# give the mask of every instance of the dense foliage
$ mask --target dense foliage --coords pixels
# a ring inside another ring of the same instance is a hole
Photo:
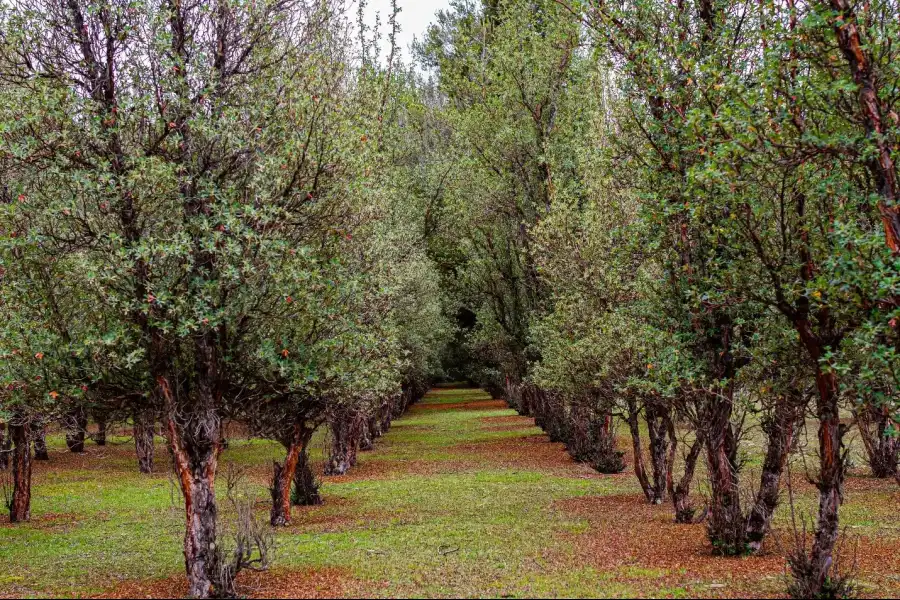
[[[463,375],[531,417],[576,458],[607,474],[626,468],[615,441],[615,422],[628,425],[634,472],[649,503],[671,502],[679,524],[704,519],[713,549],[726,556],[760,552],[781,495],[786,466],[805,427],[817,428],[819,511],[813,544],[790,552],[794,596],[849,594],[849,584],[834,566],[850,423],[863,440],[873,476],[900,479],[900,198],[897,40],[900,12],[896,2],[696,0],[674,3],[657,0],[453,0],[415,47],[420,70],[407,69],[397,57],[396,5],[385,40],[340,0],[199,1],[20,0],[0,11],[0,415],[12,447],[11,520],[29,519],[31,443],[39,445],[48,422],[63,422],[74,452],[83,446],[87,419],[131,422],[142,470],[151,470],[154,422],[167,438],[187,510],[185,556],[192,596],[233,595],[236,571],[266,562],[266,538],[250,526],[231,555],[218,544],[215,475],[230,424],[285,445],[286,459],[273,467],[271,525],[288,524],[292,503],[319,502],[306,454],[314,430],[326,424],[331,442],[326,472],[342,475],[432,379]],[[767,444],[760,474],[744,472],[742,441],[753,427],[762,431]],[[704,465],[709,492],[702,515],[691,492]]]

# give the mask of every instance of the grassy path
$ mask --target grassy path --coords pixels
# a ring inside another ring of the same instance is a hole
[[[776,554],[754,559],[721,559],[710,556],[701,526],[673,526],[668,506],[650,507],[643,502],[630,472],[605,477],[572,462],[560,445],[550,443],[531,422],[477,390],[438,388],[410,410],[348,476],[324,478],[325,506],[295,509],[293,525],[279,533],[276,567],[269,573],[244,577],[244,592],[252,596],[326,597],[335,595],[445,597],[472,596],[658,597],[771,595],[782,590],[783,563]],[[127,597],[180,595],[184,589],[180,547],[183,519],[178,495],[162,463],[153,478],[136,475],[128,441],[105,449],[90,446],[88,455],[68,456],[55,438],[53,460],[36,474],[34,523],[24,526],[0,525],[0,595],[46,595]],[[866,483],[867,488],[852,496],[842,516],[865,537],[866,557],[860,567],[867,590],[900,597],[900,525],[895,488]],[[268,442],[235,440],[225,455],[225,463],[247,470],[250,491],[260,498],[259,511],[267,511],[265,481],[281,450]]]

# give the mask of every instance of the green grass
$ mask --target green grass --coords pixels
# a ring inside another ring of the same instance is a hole
[[[686,581],[686,574],[638,564],[600,570],[579,559],[572,540],[592,529],[587,518],[558,508],[557,501],[586,496],[600,497],[636,493],[633,477],[586,477],[575,467],[560,472],[505,467],[490,455],[471,451],[472,446],[537,435],[539,430],[530,426],[493,428],[481,418],[512,416],[510,410],[463,405],[488,398],[480,391],[444,387],[431,393],[420,406],[398,421],[374,452],[361,454],[359,471],[379,467],[377,477],[328,478],[322,486],[326,505],[295,511],[293,527],[278,532],[276,567],[290,569],[337,567],[358,579],[356,592],[384,596],[445,597],[497,596],[638,597],[649,592],[662,598],[702,594],[708,581]],[[183,573],[181,543],[184,522],[180,494],[164,470],[150,478],[138,475],[126,438],[112,437],[106,450],[89,445],[89,456],[74,458],[65,454],[61,439],[52,436],[53,460],[36,468],[32,524],[0,526],[0,595],[51,596],[85,596],[111,590],[121,581],[176,577]],[[896,494],[885,491],[850,497],[842,513],[842,523],[865,536],[900,535],[884,523],[896,525]],[[233,440],[222,461],[248,468],[247,491],[259,498],[260,518],[266,518],[266,479],[273,459],[282,459],[283,448],[261,440]],[[798,506],[808,511],[815,508],[815,493],[806,488],[798,493]],[[313,458],[321,458],[325,438],[317,436]],[[168,460],[163,446],[157,446],[157,461]],[[790,516],[781,510],[777,522],[783,525]],[[220,516],[225,524],[231,518],[226,508]],[[390,470],[400,464],[411,468]]]

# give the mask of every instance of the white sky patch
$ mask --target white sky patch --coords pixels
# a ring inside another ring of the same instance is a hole
[[[398,39],[399,46],[403,52],[404,61],[409,62],[411,58],[409,47],[415,37],[421,40],[430,23],[435,22],[435,14],[438,10],[449,6],[449,0],[397,0],[401,10],[398,19],[401,29]],[[389,31],[387,23],[391,10],[391,0],[369,0],[366,8],[367,22],[370,26],[374,24],[376,14],[380,13],[381,25],[381,32],[385,37]]]

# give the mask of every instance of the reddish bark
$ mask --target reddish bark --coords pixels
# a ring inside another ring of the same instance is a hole
[[[270,518],[271,526],[285,526],[290,523],[291,513],[291,485],[295,475],[301,453],[306,443],[303,424],[297,422],[293,428],[292,434],[287,445],[287,454],[284,463],[273,462],[273,481],[270,489],[273,502]]]
[[[189,586],[189,596],[195,598],[234,597],[234,569],[224,564],[218,548],[217,529],[217,505],[214,487],[219,455],[220,424],[214,413],[209,410],[209,398],[200,399],[189,416],[181,412],[176,416],[175,405],[167,379],[158,377],[159,389],[167,407],[166,432],[178,481],[185,501],[185,533],[183,549]],[[179,423],[177,419],[187,419],[186,423]]]
[[[737,442],[731,420],[733,409],[732,391],[730,387],[712,395],[709,401],[706,428],[708,477],[711,489],[708,532],[715,551],[727,555],[736,555],[745,552],[744,531],[745,527],[741,504],[737,465]]]
[[[13,444],[12,467],[13,488],[9,511],[11,523],[26,522],[30,520],[30,508],[32,473],[30,427],[27,418],[19,416],[13,418],[9,425],[9,434]]]
[[[819,511],[816,531],[810,561],[817,572],[815,578],[821,592],[830,576],[833,563],[833,553],[839,534],[839,508],[842,502],[842,486],[845,473],[845,467],[843,453],[843,430],[840,421],[837,397],[838,390],[836,377],[832,374],[819,369],[816,378],[819,395],[816,408],[819,421],[819,434],[820,472],[818,484],[819,490]]]
[[[861,39],[858,20],[853,4],[847,0],[829,0],[829,6],[841,15],[834,22],[837,41],[847,63],[851,75],[858,88],[858,98],[861,117],[868,135],[876,149],[867,166],[873,177],[880,197],[878,208],[884,227],[887,245],[895,255],[900,254],[900,206],[897,202],[900,188],[890,142],[887,138],[884,121],[885,109],[881,102],[871,58]]]

